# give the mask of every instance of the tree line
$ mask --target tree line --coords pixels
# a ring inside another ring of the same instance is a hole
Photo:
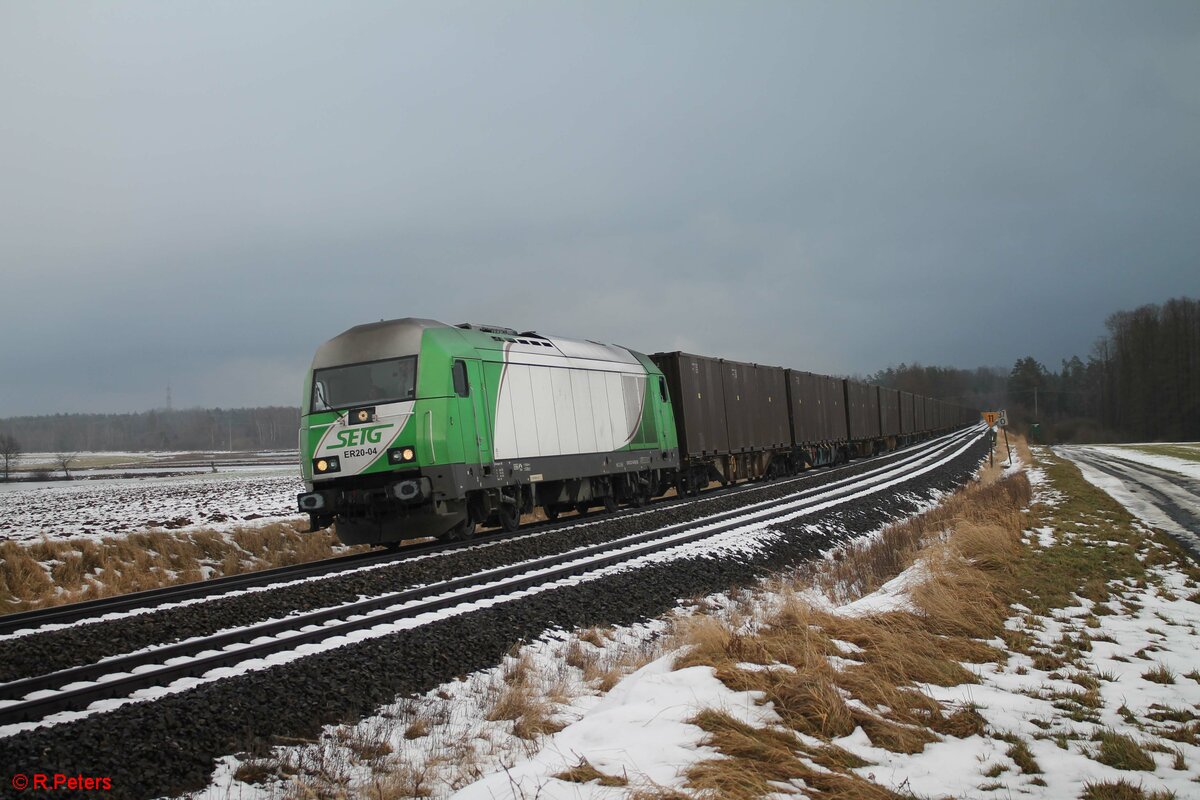
[[[299,408],[273,406],[260,408],[161,410],[121,414],[64,414],[16,417],[0,420],[0,451],[6,450],[9,439],[21,452],[70,452],[93,451],[291,450],[296,448],[299,425]]]
[[[1018,427],[1038,426],[1036,434],[1044,442],[1148,441],[1200,441],[1200,300],[1180,298],[1111,314],[1106,321],[1107,335],[1098,340],[1086,360],[1076,355],[1062,361],[1059,370],[1051,370],[1031,356],[1018,359],[1007,373],[999,368],[960,369],[901,364],[868,377],[869,381],[981,409],[1007,408]]]
[[[896,367],[889,367],[864,378],[867,382],[924,396],[941,399],[957,405],[980,409],[990,409],[1002,407],[1007,396],[1006,371],[1000,367],[981,367],[969,369],[903,363]]]
[[[1076,356],[1063,361],[1060,371],[1049,370],[1030,356],[1017,361],[1009,377],[1009,399],[1028,419],[1049,424],[1052,440],[1197,441],[1200,437],[1200,300],[1178,298],[1112,314],[1106,321],[1107,335],[1098,341],[1086,361]]]

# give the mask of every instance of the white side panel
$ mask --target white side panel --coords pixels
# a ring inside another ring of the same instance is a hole
[[[566,454],[589,452],[580,449],[575,419],[575,412],[572,398],[573,390],[570,370],[560,369],[549,369],[552,383],[553,398],[560,452]]]
[[[497,460],[611,451],[629,445],[638,430],[646,389],[646,378],[642,366],[626,349],[589,342],[555,339],[555,349],[525,345],[506,348],[506,360],[497,399],[493,449]]]
[[[622,389],[622,376],[618,373],[606,373],[604,376],[607,390],[612,442],[608,449],[614,449],[623,446],[628,425],[626,420],[625,405]]]
[[[517,450],[516,433],[516,428],[513,405],[513,393],[508,382],[510,377],[506,368],[501,374],[501,382],[498,392],[497,407],[495,413],[493,441],[493,459],[515,459]]]
[[[626,422],[625,436],[622,445],[627,445],[632,442],[640,426],[642,414],[646,383],[643,377],[627,374],[621,376]]]
[[[540,452],[533,394],[530,378],[530,367],[511,364],[507,367],[505,384],[511,388],[516,445],[514,457],[520,458],[540,456]]]
[[[593,414],[592,418],[598,451],[608,451],[614,449],[612,429],[610,420],[609,399],[606,378],[607,373],[595,372],[589,372],[588,376]]]
[[[560,447],[551,373],[558,370],[548,367],[528,367],[532,392],[534,419],[539,448],[538,454],[542,456],[559,455],[563,452]]]
[[[593,422],[594,416],[589,376],[589,372],[582,370],[570,370],[570,377],[576,430],[580,452],[598,452],[600,448],[597,442],[596,432]]]

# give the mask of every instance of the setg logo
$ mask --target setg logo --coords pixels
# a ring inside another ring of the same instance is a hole
[[[377,425],[352,428],[336,432],[335,437],[325,445],[327,450],[356,447],[371,444],[377,444],[381,442],[383,437],[383,431],[393,426],[389,425]]]

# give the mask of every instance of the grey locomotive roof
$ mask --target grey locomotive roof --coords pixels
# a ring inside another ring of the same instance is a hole
[[[389,358],[419,353],[424,330],[431,328],[445,328],[450,326],[433,320],[414,318],[404,318],[355,326],[321,345],[315,354],[312,365],[313,369]]]

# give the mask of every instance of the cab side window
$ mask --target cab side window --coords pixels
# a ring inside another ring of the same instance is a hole
[[[462,360],[455,360],[452,369],[452,375],[454,391],[457,396],[464,397],[469,396],[469,387],[465,362]]]
[[[665,381],[665,377],[659,375],[659,387],[661,400],[664,402],[668,402],[668,396],[667,389]]]

